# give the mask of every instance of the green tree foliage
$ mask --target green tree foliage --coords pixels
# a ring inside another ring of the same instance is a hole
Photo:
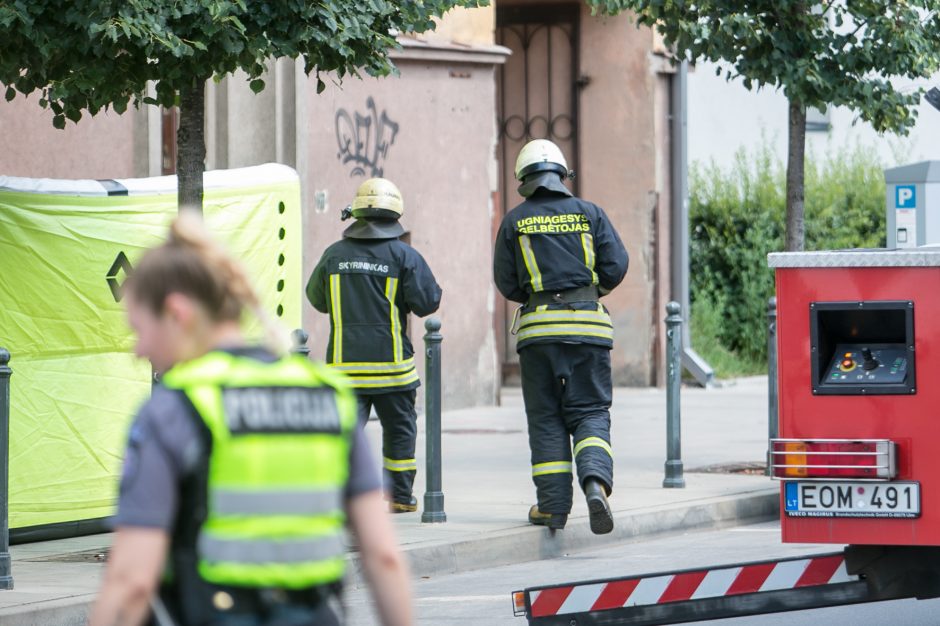
[[[263,75],[268,59],[303,57],[307,74],[316,74],[319,92],[326,87],[320,74],[331,73],[340,79],[363,72],[375,76],[386,75],[394,69],[387,53],[397,47],[396,34],[433,30],[434,19],[455,6],[468,7],[487,5],[487,0],[149,0],[0,0],[0,84],[7,86],[6,98],[40,91],[40,104],[53,110],[53,125],[63,129],[67,119],[78,122],[84,111],[93,114],[110,107],[121,114],[131,102],[168,106],[181,105],[180,169],[187,166],[183,159],[196,156],[200,188],[204,142],[193,156],[188,153],[190,142],[202,140],[201,130],[204,82],[212,77],[220,78],[240,69],[246,73],[254,92],[264,89]],[[154,98],[143,97],[148,80],[157,86]]]
[[[696,346],[713,345],[736,354],[738,367],[759,371],[765,369],[767,301],[774,292],[773,272],[767,265],[767,253],[781,249],[784,237],[782,222],[786,203],[784,166],[765,144],[751,152],[739,151],[732,167],[723,170],[714,165],[693,167],[690,177],[690,246],[696,269],[690,276],[693,314],[693,334]],[[808,228],[806,234],[806,248],[814,250],[885,246],[885,187],[883,169],[886,165],[873,156],[873,151],[862,146],[832,149],[821,159],[809,157],[806,170]],[[721,362],[721,355],[705,354],[705,358]]]
[[[790,102],[790,137],[788,167],[787,249],[803,249],[803,172],[806,107],[847,106],[879,131],[892,131],[906,135],[916,120],[915,106],[923,94],[922,88],[898,89],[890,80],[893,76],[914,79],[930,77],[940,67],[940,48],[937,44],[937,34],[940,30],[940,0],[586,0],[593,10],[611,15],[626,10],[634,11],[638,23],[655,28],[682,59],[723,62],[727,79],[740,77],[747,88],[769,87],[782,90]]]

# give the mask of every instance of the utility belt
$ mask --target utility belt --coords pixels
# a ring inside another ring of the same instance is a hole
[[[599,302],[599,293],[597,285],[589,285],[572,289],[555,291],[542,291],[531,294],[527,302],[516,309],[513,318],[510,329],[511,335],[515,335],[521,330],[520,321],[523,327],[526,319],[534,315],[549,316],[557,316],[560,311],[538,313],[537,307],[555,304],[568,305],[568,309],[573,310],[572,303]],[[597,315],[606,319],[609,325],[609,319],[605,313],[594,313],[587,311],[582,315]],[[519,318],[523,310],[528,311]]]
[[[544,291],[532,293],[529,298],[526,304],[526,308],[533,308],[538,306],[556,304],[566,304],[580,302],[595,302],[599,300],[599,292],[597,286],[592,284],[587,286],[558,291]]]
[[[152,601],[153,614],[148,626],[185,626],[193,624],[212,624],[216,626],[225,626],[230,623],[242,626],[263,626],[268,623],[268,617],[287,613],[316,616],[333,611],[329,608],[337,603],[330,600],[341,595],[342,587],[340,582],[315,586],[297,590],[274,588],[257,588],[212,584],[197,576],[185,576],[186,585],[182,579],[162,587],[160,595]],[[318,621],[311,617],[300,623],[333,624],[337,622],[322,618]],[[248,615],[255,619],[248,620]]]
[[[275,588],[246,588],[229,586],[211,585],[213,603],[218,605],[220,594],[225,594],[229,598],[222,597],[221,602],[226,606],[231,598],[231,607],[215,606],[216,609],[226,613],[245,614],[243,613],[263,614],[279,606],[290,605],[315,608],[341,592],[341,587],[339,583],[327,585],[322,585],[298,590]]]

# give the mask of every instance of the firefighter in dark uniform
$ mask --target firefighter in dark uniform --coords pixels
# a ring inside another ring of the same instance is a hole
[[[415,405],[416,390],[420,383],[415,368],[414,353],[407,329],[407,315],[413,312],[421,318],[438,310],[442,292],[425,260],[414,248],[398,239],[405,232],[399,221],[403,213],[402,197],[396,186],[386,179],[372,178],[361,184],[351,207],[344,211],[343,220],[352,217],[357,221],[344,231],[343,238],[326,249],[307,284],[306,295],[315,309],[330,315],[331,331],[326,357],[328,365],[349,375],[359,399],[359,419],[365,423],[373,406],[382,424],[385,485],[393,514],[417,511],[417,501],[412,492],[417,468],[415,453],[417,431]]]
[[[529,511],[529,522],[555,529],[564,528],[572,503],[572,457],[576,466],[580,485],[586,496],[592,531],[597,534],[610,533],[614,524],[607,499],[613,486],[609,407],[612,399],[610,357],[614,331],[608,312],[598,299],[621,283],[627,269],[628,255],[618,235],[601,207],[573,196],[563,183],[570,173],[560,149],[548,140],[535,140],[525,144],[518,156],[514,172],[525,200],[504,217],[495,243],[494,276],[498,289],[509,300],[522,303],[512,324],[518,328],[517,340],[537,502]]]

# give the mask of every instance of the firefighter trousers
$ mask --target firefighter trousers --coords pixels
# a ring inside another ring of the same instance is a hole
[[[610,351],[606,347],[587,344],[559,343],[536,343],[520,349],[520,360],[523,396],[527,417],[533,480],[535,484],[539,510],[544,513],[569,514],[572,504],[572,459],[576,467],[580,486],[590,477],[605,483],[609,495],[613,486],[613,461],[610,444],[610,409],[612,398]]]
[[[383,474],[386,494],[393,502],[410,503],[417,466],[415,456],[417,429],[417,415],[415,410],[416,390],[408,390],[374,394],[358,394],[359,423],[365,425],[374,406],[382,427]]]

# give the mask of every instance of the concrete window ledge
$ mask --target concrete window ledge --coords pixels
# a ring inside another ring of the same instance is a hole
[[[402,49],[390,51],[389,55],[394,61],[403,60],[467,63],[490,65],[497,65],[504,64],[507,58],[511,53],[510,49],[497,45],[473,45],[448,42],[429,42],[419,39],[407,37],[399,37],[398,41],[401,45]]]

